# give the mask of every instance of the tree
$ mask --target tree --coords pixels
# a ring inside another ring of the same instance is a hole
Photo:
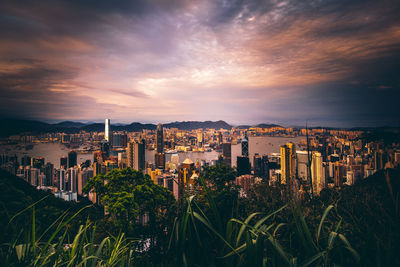
[[[211,189],[219,191],[224,190],[228,188],[231,189],[233,181],[235,181],[237,175],[236,171],[232,168],[226,165],[221,163],[222,164],[218,164],[215,166],[206,166],[201,174],[201,176],[207,184]]]
[[[148,175],[142,173],[131,168],[115,169],[104,175],[98,175],[90,179],[82,191],[87,192],[95,192],[109,214],[108,219],[121,230],[131,236],[147,238],[151,239],[152,244],[159,241],[164,238],[165,231],[172,223],[176,208],[175,201],[173,194],[164,187],[154,184]]]
[[[208,214],[213,209],[208,206],[210,202],[210,196],[214,199],[220,218],[213,218],[222,223],[233,216],[237,215],[237,211],[239,194],[239,187],[234,184],[237,174],[235,170],[224,164],[218,164],[215,166],[209,166],[205,167],[198,180],[197,183],[201,185],[201,181],[203,181],[207,187],[207,190],[200,190],[198,197],[198,202]],[[216,217],[215,213],[214,215],[209,215],[212,217]]]

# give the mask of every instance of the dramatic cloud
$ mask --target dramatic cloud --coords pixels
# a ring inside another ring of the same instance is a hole
[[[396,1],[216,1],[68,1],[55,0],[51,1],[7,1],[0,6],[0,115],[49,120],[98,120],[108,117],[121,122],[141,121],[148,122],[186,120],[214,120],[223,119],[231,123],[248,123],[273,122],[287,125],[304,124],[306,120],[314,124],[330,126],[349,126],[400,125],[400,111],[397,107],[400,95],[400,4]]]

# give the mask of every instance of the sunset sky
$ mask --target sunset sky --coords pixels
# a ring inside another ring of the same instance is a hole
[[[114,122],[164,122],[190,120],[224,120],[232,124],[276,123],[284,125],[304,125],[306,121],[313,125],[341,127],[362,126],[400,125],[400,1],[216,1],[110,1],[106,0],[66,1],[55,0],[43,1],[17,1],[13,0],[0,3],[0,116],[53,121],[71,120],[80,121],[99,121],[109,117]]]

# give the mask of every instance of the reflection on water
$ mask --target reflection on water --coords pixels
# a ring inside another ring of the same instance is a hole
[[[41,156],[45,158],[45,162],[52,162],[56,168],[60,168],[60,157],[67,156],[70,149],[59,143],[40,143],[38,144],[34,144],[32,148],[27,150],[25,145],[4,145],[0,146],[0,154],[5,154],[11,156],[17,155],[19,162],[24,155],[32,157],[37,157]],[[297,137],[293,138],[283,137],[264,137],[249,137],[249,155],[251,163],[256,152],[261,155],[269,155],[272,153],[280,153],[280,146],[288,142],[292,142],[298,145],[304,137]],[[188,157],[194,162],[204,160],[208,162],[213,160],[217,160],[220,153],[216,151],[209,152],[183,152],[177,153],[179,157],[179,162],[183,162]],[[232,145],[232,165],[236,166],[236,157],[241,154],[241,144],[236,145]],[[78,153],[78,163],[85,161],[89,159],[93,163],[93,153],[84,154]],[[146,150],[145,159],[150,163],[154,163],[154,158],[155,150]],[[166,154],[166,161],[171,161],[171,156],[174,154]]]
[[[16,155],[21,163],[21,159],[24,155],[31,157],[37,157],[41,156],[44,157],[46,163],[51,162],[56,168],[60,168],[60,157],[67,156],[70,149],[59,143],[39,143],[34,145],[31,149],[26,150],[25,146],[15,145],[4,145],[0,146],[0,154],[6,154],[10,156]],[[84,154],[78,153],[77,159],[78,163],[83,162],[89,159],[93,163],[93,153],[88,154]]]

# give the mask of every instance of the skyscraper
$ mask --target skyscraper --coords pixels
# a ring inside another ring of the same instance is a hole
[[[126,150],[127,159],[127,163],[128,167],[131,167],[136,170],[144,170],[145,168],[145,146],[143,142],[140,143],[136,142],[129,142],[127,146],[127,152]]]
[[[231,143],[223,143],[222,145],[223,151],[222,155],[223,157],[223,161],[226,165],[231,166]]]
[[[65,169],[60,169],[59,172],[59,176],[58,183],[60,192],[61,191],[65,191],[67,190],[66,185],[66,173]]]
[[[66,157],[61,157],[60,160],[60,168],[67,169],[68,165],[68,158]]]
[[[54,169],[54,165],[53,164],[48,162],[44,167],[44,173],[45,177],[44,186],[52,186],[53,184]]]
[[[164,151],[164,142],[163,127],[161,123],[160,122],[157,126],[156,133],[156,139],[157,153],[163,153]]]
[[[246,134],[245,138],[242,139],[241,142],[242,156],[248,157],[248,153],[249,149],[247,136]]]
[[[315,195],[319,195],[320,191],[324,188],[325,188],[325,178],[322,159],[322,156],[320,152],[313,152],[312,156],[312,160],[311,169],[313,191]]]
[[[163,153],[155,153],[155,167],[159,169],[164,169],[165,167],[165,161],[166,163],[165,154]]]
[[[285,145],[281,146],[280,151],[281,149],[281,183],[284,184],[290,183],[290,181],[294,178],[295,172],[295,145],[292,143],[288,143]]]
[[[77,165],[77,153],[74,151],[70,151],[68,154],[68,168],[69,168],[73,167]]]
[[[237,159],[237,171],[239,176],[242,175],[246,174],[250,174],[251,169],[250,165],[249,158],[245,156],[238,156]]]
[[[77,169],[75,168],[69,168],[67,174],[67,175],[69,186],[67,189],[68,190],[71,192],[76,193],[78,190],[78,178]]]
[[[108,142],[110,142],[110,119],[105,119],[105,140]]]

